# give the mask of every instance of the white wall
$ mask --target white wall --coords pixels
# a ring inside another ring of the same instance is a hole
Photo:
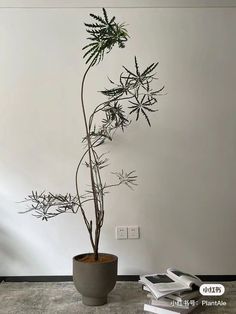
[[[105,58],[104,63],[94,68],[87,81],[86,93],[87,105],[90,110],[103,98],[96,92],[107,86],[107,76],[117,80],[122,65],[132,67],[134,54],[144,67],[155,61],[159,61],[157,87],[165,83],[167,95],[159,98],[159,112],[151,117],[152,125],[151,129],[142,121],[130,127],[124,135],[120,133],[106,149],[111,151],[111,170],[136,169],[139,176],[139,187],[133,192],[121,187],[106,198],[106,214],[100,249],[119,255],[119,274],[134,274],[164,270],[169,266],[175,266],[187,271],[204,274],[235,274],[236,256],[235,250],[236,156],[236,117],[235,94],[236,70],[236,44],[235,40],[236,8],[149,8],[109,9],[109,14],[115,14],[118,20],[127,22],[131,37],[125,50],[116,48]],[[83,24],[90,12],[99,13],[100,9],[12,9],[0,9],[0,148],[0,210],[1,214],[0,231],[0,275],[71,275],[71,259],[73,255],[90,250],[87,234],[80,215],[63,215],[46,223],[27,215],[17,214],[24,206],[15,202],[23,199],[33,189],[75,193],[74,176],[76,164],[82,153],[81,138],[84,134],[79,96],[82,75],[85,69],[81,49],[85,42],[86,34]],[[114,234],[115,225],[138,224],[141,228],[141,240],[116,241]]]

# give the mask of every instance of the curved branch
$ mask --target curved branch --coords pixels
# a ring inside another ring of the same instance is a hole
[[[79,190],[78,183],[78,172],[82,162],[87,153],[88,153],[89,149],[87,149],[82,156],[77,166],[76,171],[75,177],[76,191],[79,203],[79,205],[82,204],[80,200]],[[100,138],[96,139],[91,145],[92,148],[96,142],[98,142]]]

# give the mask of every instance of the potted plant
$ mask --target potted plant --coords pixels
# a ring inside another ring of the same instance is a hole
[[[30,202],[30,207],[22,213],[31,212],[36,217],[46,221],[61,214],[70,212],[75,214],[80,212],[87,228],[93,253],[79,254],[73,258],[73,279],[76,287],[82,295],[83,303],[89,305],[100,305],[107,302],[107,295],[115,287],[117,272],[117,256],[99,252],[99,245],[101,230],[104,220],[104,197],[109,189],[124,184],[130,188],[136,185],[136,178],[135,171],[126,172],[123,170],[113,173],[116,178],[115,182],[109,184],[104,181],[102,174],[102,169],[108,166],[108,156],[99,150],[106,141],[111,141],[115,133],[120,128],[123,132],[132,122],[132,116],[137,120],[142,116],[149,126],[151,126],[149,115],[157,111],[154,106],[157,102],[157,97],[163,89],[154,90],[150,87],[155,77],[154,71],[159,63],[153,63],[141,71],[136,57],[134,59],[134,65],[132,71],[124,66],[117,84],[109,79],[111,87],[100,92],[107,98],[104,102],[96,105],[91,115],[87,116],[84,100],[84,87],[88,73],[94,69],[96,65],[100,64],[106,53],[110,52],[116,44],[120,48],[124,48],[129,36],[124,23],[117,23],[114,16],[109,20],[105,8],[102,16],[90,14],[93,19],[92,23],[85,23],[87,33],[89,34],[88,43],[83,49],[87,67],[82,79],[81,88],[81,106],[85,129],[85,135],[82,141],[85,147],[84,152],[75,171],[75,182],[76,196],[69,193],[65,195],[34,191],[26,197],[25,201]],[[79,171],[83,165],[88,169],[90,182],[88,190],[81,192],[80,188]],[[94,207],[94,219],[89,220],[86,214],[86,208]]]

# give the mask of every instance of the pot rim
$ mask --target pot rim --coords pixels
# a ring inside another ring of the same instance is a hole
[[[98,261],[95,263],[100,264],[104,264],[108,263],[115,262],[119,259],[118,258],[116,255],[109,253],[99,252],[101,253],[97,253],[99,254],[107,256],[110,256],[114,258],[110,261],[104,262],[105,261],[101,262]],[[81,263],[87,263],[84,261],[79,260],[79,258],[83,258],[82,257],[94,255],[94,253],[82,253],[80,254],[79,254],[73,257],[73,261],[75,261]]]

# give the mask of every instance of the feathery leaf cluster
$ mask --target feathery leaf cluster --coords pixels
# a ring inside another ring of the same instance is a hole
[[[115,44],[117,44],[119,48],[124,48],[126,42],[128,38],[128,34],[124,24],[115,23],[115,19],[114,15],[109,21],[106,10],[103,7],[103,17],[93,14],[89,15],[96,21],[93,23],[84,23],[90,36],[91,37],[86,38],[92,42],[88,44],[82,50],[87,50],[83,57],[87,59],[85,64],[91,62],[91,66],[103,60],[105,52],[109,53]]]
[[[124,130],[131,122],[130,115],[135,114],[136,120],[139,120],[141,114],[147,122],[150,127],[151,125],[149,114],[158,110],[154,106],[157,102],[157,96],[160,95],[164,88],[164,86],[156,90],[151,89],[151,84],[153,80],[157,79],[154,71],[159,63],[153,63],[147,67],[144,71],[140,72],[136,56],[134,62],[135,63],[135,67],[134,71],[129,70],[128,68],[123,66],[125,72],[120,73],[119,83],[117,84],[109,78],[109,80],[113,87],[100,92],[108,98],[108,99],[104,106],[100,110],[104,112],[106,116],[102,121],[100,130],[106,130],[106,136],[104,136],[103,140],[100,144],[104,142],[105,138],[112,140],[112,132],[116,129],[120,127]],[[125,100],[129,105],[126,109],[130,109],[127,114],[123,104]],[[101,136],[101,132],[97,132],[94,130],[92,135],[97,137]],[[115,125],[112,124],[114,117],[116,122]],[[111,113],[113,114],[106,114]]]
[[[134,176],[135,170],[128,173],[124,172],[123,168],[120,172],[112,172],[118,179],[119,180],[119,184],[124,184],[128,186],[129,188],[133,189],[132,185],[137,185],[136,180],[137,180],[137,176],[135,174]]]
[[[57,194],[52,194],[51,192],[47,193],[44,192],[40,193],[32,191],[32,193],[25,198],[25,202],[30,201],[31,205],[29,209],[19,213],[24,213],[34,211],[32,215],[36,217],[46,221],[51,218],[63,213],[69,213],[67,212],[76,213],[78,210],[79,205],[77,196],[72,196],[69,192],[65,195]]]

